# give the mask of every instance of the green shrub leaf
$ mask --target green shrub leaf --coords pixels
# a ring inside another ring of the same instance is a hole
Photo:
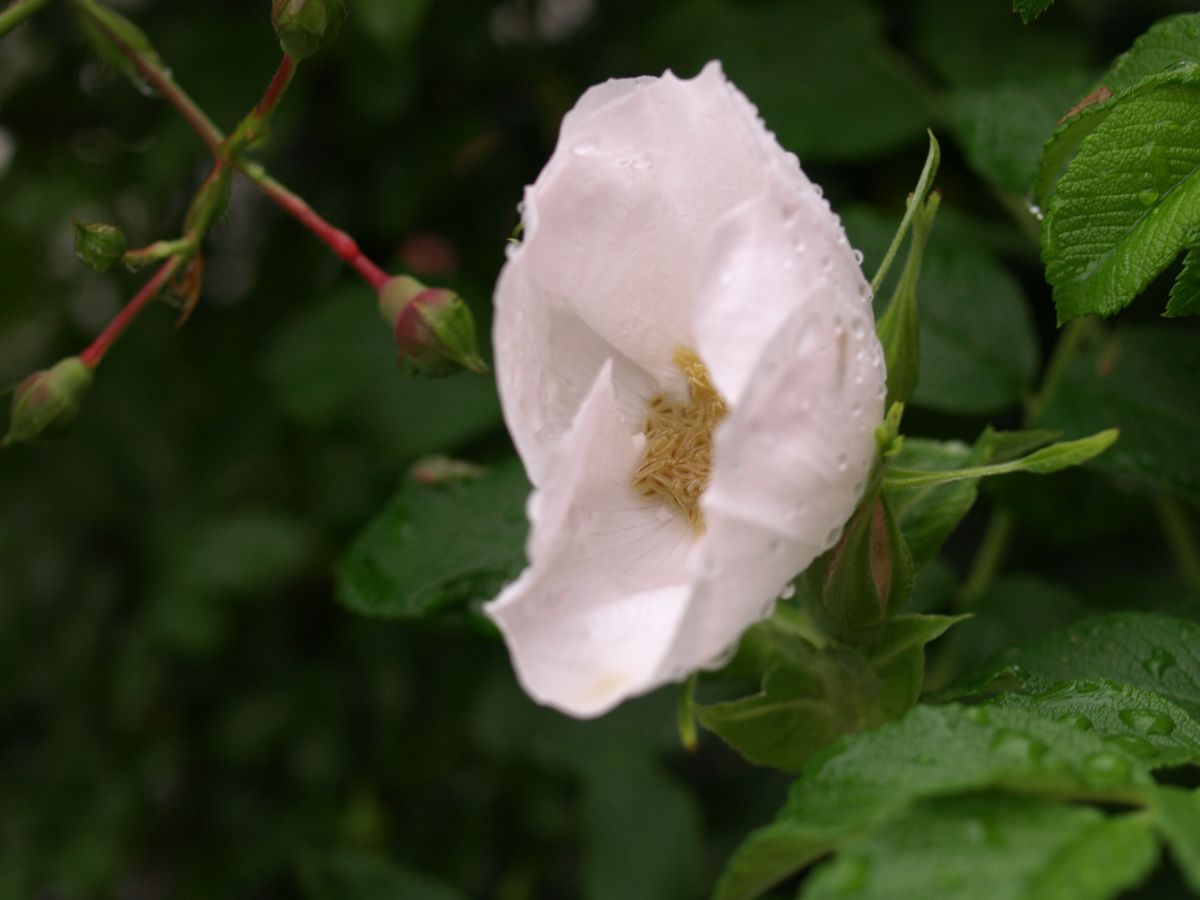
[[[953,706],[918,706],[900,720],[870,732],[845,738],[807,764],[775,822],[752,833],[730,861],[717,887],[716,900],[747,900],[861,832],[907,810],[916,800],[990,788],[1012,789],[1020,793],[1135,800],[1143,799],[1153,783],[1138,759],[1097,735],[1040,717],[1026,710]]]
[[[527,529],[524,506],[530,488],[519,462],[511,459],[476,479],[447,484],[422,484],[409,478],[385,508],[360,535],[338,567],[338,600],[354,611],[372,615],[407,617],[422,616],[491,598],[524,567],[524,540]]]
[[[1087,314],[1110,315],[1125,307],[1192,241],[1200,222],[1200,66],[1187,62],[1105,103],[1105,114],[1095,113],[1088,121],[1098,121],[1060,178],[1046,208],[1042,234],[1042,253],[1060,321]]]
[[[1107,818],[1095,808],[1064,805],[1041,799],[990,793],[925,801],[880,828],[847,843],[836,858],[815,870],[801,896],[805,900],[849,898],[856,900],[889,900],[898,897],[970,897],[974,900],[1019,900],[1048,897],[1064,900],[1102,900],[1142,880],[1159,856],[1147,822],[1130,816]]]

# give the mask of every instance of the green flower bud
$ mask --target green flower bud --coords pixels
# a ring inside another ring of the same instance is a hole
[[[3,446],[49,436],[66,430],[78,414],[80,404],[92,381],[92,371],[77,357],[70,357],[62,360],[49,369],[37,372],[27,377],[15,390],[9,429],[2,442]]]
[[[272,0],[272,21],[284,53],[297,60],[302,60],[314,54],[336,36],[347,14],[344,0]]]
[[[887,499],[881,495],[877,481],[848,522],[841,539],[833,548],[815,561],[805,574],[810,613],[822,630],[841,641],[863,643],[872,639],[883,624],[897,612],[911,591],[913,576],[911,556]]]
[[[386,321],[392,324],[401,363],[407,358],[417,373],[436,376],[453,374],[464,368],[481,375],[489,370],[477,352],[475,324],[471,312],[462,298],[448,289],[427,287],[409,276],[399,276],[388,281],[379,292],[380,311]]]
[[[80,261],[89,268],[99,272],[107,271],[125,253],[127,245],[126,237],[120,228],[114,225],[105,223],[84,223],[74,220],[75,252]]]

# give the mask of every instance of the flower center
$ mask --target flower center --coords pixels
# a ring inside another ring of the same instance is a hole
[[[708,371],[695,352],[682,348],[675,350],[673,361],[687,377],[689,398],[681,404],[661,393],[649,400],[644,427],[646,441],[645,450],[633,478],[633,487],[644,498],[662,501],[686,517],[697,532],[703,532],[705,526],[698,502],[708,484],[712,462],[712,438],[714,429],[727,412],[725,402],[711,382]]]

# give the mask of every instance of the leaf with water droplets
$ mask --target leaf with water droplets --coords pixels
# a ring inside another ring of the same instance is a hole
[[[1200,791],[1189,791],[1174,787],[1161,787],[1152,794],[1152,804],[1155,826],[1166,842],[1176,864],[1194,891],[1200,893]]]
[[[751,654],[759,660],[749,666],[761,680],[761,690],[737,700],[695,706],[698,721],[753,763],[796,772],[806,760],[838,738],[894,719],[910,709],[918,698],[924,675],[924,647],[964,617],[907,615],[891,619],[875,642],[864,648],[834,646],[819,650],[797,633],[789,633],[788,619],[795,614],[783,607],[774,619],[756,626],[743,642],[746,647],[734,664],[744,669]]]
[[[958,698],[986,691],[991,684],[1016,679],[1027,692],[1046,692],[1067,680],[1102,679],[1155,693],[1194,718],[1200,718],[1200,624],[1159,614],[1130,612],[1103,616],[1076,623],[1031,643],[1000,653],[977,674],[946,694]]]
[[[1060,322],[1086,314],[1111,315],[1125,307],[1190,244],[1200,224],[1200,115],[1200,65],[1186,62],[1104,103],[1104,114],[1093,114],[1087,121],[1099,123],[1081,141],[1048,202],[1042,230],[1042,254]]]
[[[1141,801],[1153,784],[1140,760],[1098,735],[1018,709],[950,706],[918,706],[897,722],[842,740],[806,764],[775,822],[752,833],[731,859],[716,889],[716,900],[748,900],[845,841],[904,812],[921,799],[996,788],[1051,796]]]
[[[1103,679],[1079,679],[1056,684],[1047,690],[1030,693],[1008,692],[990,702],[1004,707],[1025,709],[1083,730],[1093,731],[1140,759],[1149,768],[1176,766],[1200,760],[1200,725],[1183,708],[1151,691]]]
[[[987,793],[924,801],[887,824],[847,843],[834,859],[819,867],[805,885],[802,900],[922,898],[971,898],[975,900],[1017,900],[1052,897],[1062,900],[1099,900],[1136,883],[1153,867],[1157,853],[1146,822],[1128,816],[1108,818],[1094,808],[1066,805],[1043,799]]]
[[[408,617],[429,615],[494,597],[502,585],[518,575],[525,562],[524,543],[527,527],[523,506],[530,488],[520,465],[514,458],[499,465],[479,478],[456,483],[430,485],[408,478],[386,508],[361,533],[338,567],[338,600],[353,611],[373,615]]]

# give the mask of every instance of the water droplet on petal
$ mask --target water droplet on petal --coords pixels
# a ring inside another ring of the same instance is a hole
[[[862,251],[858,249],[854,249],[853,254],[854,258],[857,265],[862,266],[864,259],[864,255]]]
[[[576,144],[572,147],[572,154],[578,157],[584,157],[592,155],[596,152],[596,145],[589,141],[584,141]]]
[[[795,596],[796,590],[794,583],[789,582],[789,583],[785,585],[779,595],[779,599],[786,601],[791,599]]]
[[[848,467],[848,455],[844,452],[838,454],[836,464],[839,471],[845,471]]]

